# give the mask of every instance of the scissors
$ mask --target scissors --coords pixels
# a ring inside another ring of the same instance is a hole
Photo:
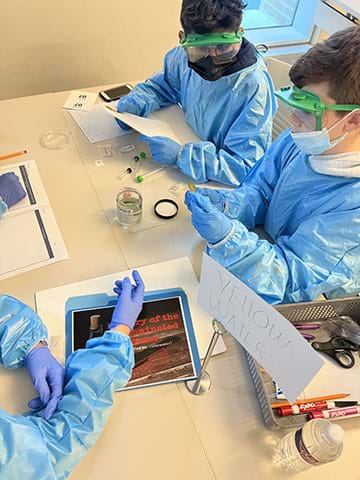
[[[327,342],[313,342],[312,345],[314,349],[327,355],[334,359],[340,366],[347,369],[352,368],[355,364],[355,360],[354,356],[352,352],[358,352],[360,349],[360,345],[356,343],[345,337],[337,336],[332,338]]]

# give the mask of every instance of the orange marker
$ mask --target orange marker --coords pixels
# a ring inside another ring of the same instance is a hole
[[[2,156],[0,156],[0,161],[3,160],[5,160],[19,156],[27,153],[27,151],[25,150],[21,151],[20,151],[12,153]]]
[[[272,408],[276,408],[294,405],[298,405],[300,404],[314,402],[321,401],[334,400],[348,397],[351,394],[343,393],[338,393],[340,394],[335,394],[318,397],[304,399],[295,401],[292,405],[288,402],[275,402],[271,404]]]

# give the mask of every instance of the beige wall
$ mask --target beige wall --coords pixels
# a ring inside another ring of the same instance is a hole
[[[163,54],[177,43],[177,37],[181,0],[47,0],[0,0],[0,99],[10,98],[54,91],[64,90],[144,78],[161,67]]]

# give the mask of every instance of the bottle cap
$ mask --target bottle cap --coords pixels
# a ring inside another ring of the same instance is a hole
[[[140,152],[140,159],[146,159],[146,155],[147,156],[145,152]]]
[[[325,436],[329,442],[336,444],[338,444],[342,443],[344,436],[344,431],[342,427],[336,424],[331,423],[327,425],[324,431]]]

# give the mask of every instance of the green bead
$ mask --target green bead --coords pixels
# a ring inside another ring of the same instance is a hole
[[[143,181],[143,176],[137,176],[137,178],[136,178],[138,183],[142,183]]]

